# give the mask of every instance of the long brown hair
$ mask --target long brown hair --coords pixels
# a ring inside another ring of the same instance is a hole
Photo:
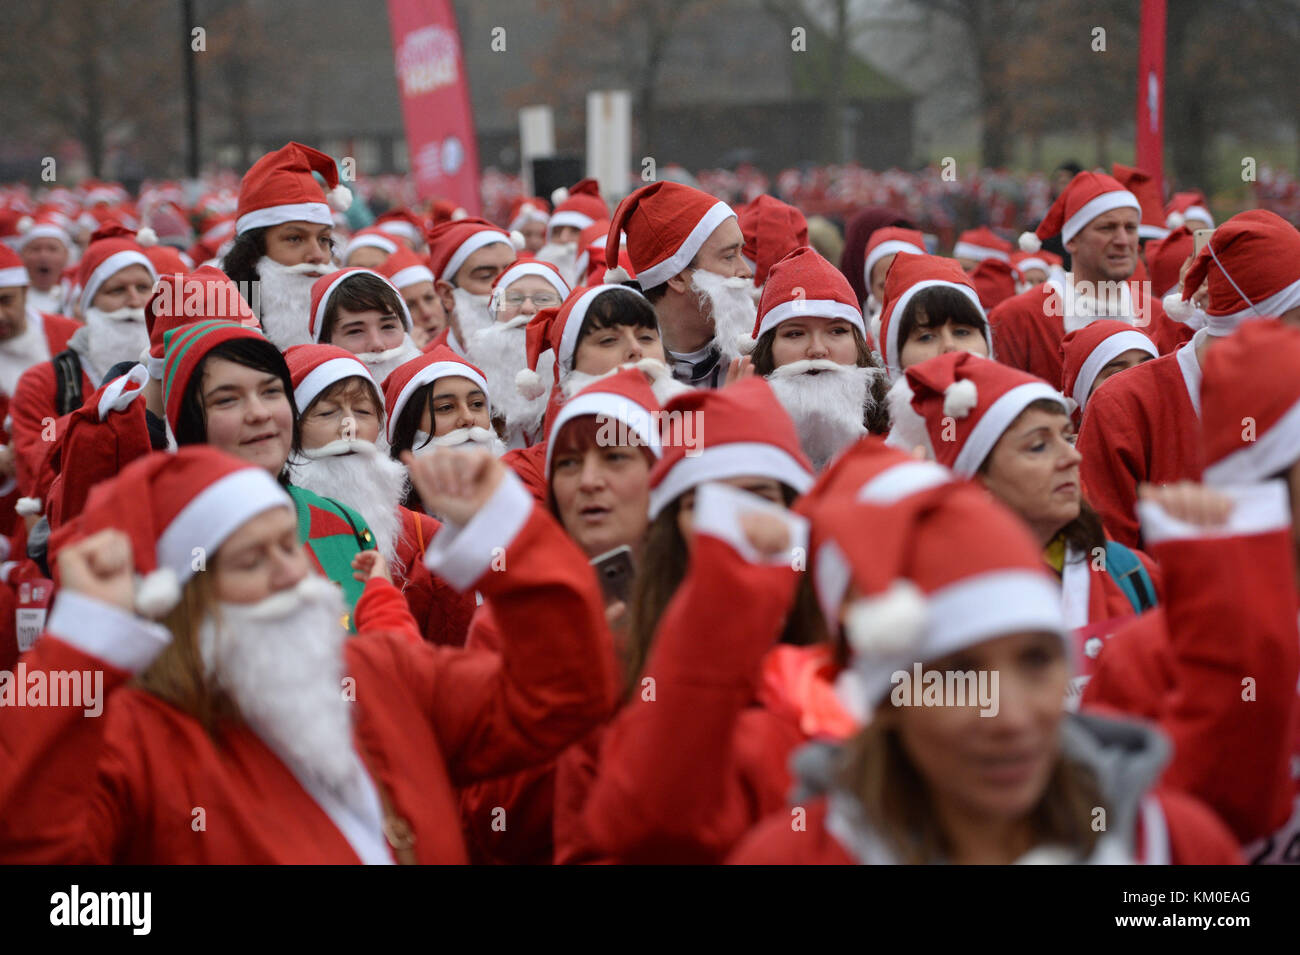
[[[688,549],[677,525],[683,496],[678,496],[658,514],[648,528],[632,595],[625,665],[625,700],[633,695],[652,648],[655,632],[665,609],[685,577],[689,559]],[[809,575],[802,574],[779,643],[805,646],[825,641],[826,629]],[[782,484],[782,494],[788,508],[798,495],[792,488]]]
[[[869,822],[891,846],[903,864],[925,864],[953,856],[953,847],[940,823],[929,786],[908,755],[893,720],[879,718],[872,721],[847,744],[845,765],[839,783],[858,800]],[[1093,772],[1063,756],[1059,756],[1040,800],[1028,813],[1037,844],[1059,844],[1075,849],[1085,857],[1093,852],[1101,834],[1093,829],[1094,809],[1105,806]]]
[[[133,685],[156,696],[196,719],[209,734],[214,734],[219,722],[238,717],[238,710],[231,698],[213,684],[206,674],[199,646],[198,632],[200,623],[218,607],[211,571],[200,571],[183,586],[179,603],[161,622],[173,636],[171,642],[146,670],[135,678]]]
[[[887,400],[890,383],[884,374],[879,374],[872,382],[870,388],[873,401],[864,414],[864,424],[871,433],[879,435],[887,434],[890,429]],[[772,351],[779,325],[760,335],[751,356],[755,373],[767,378],[775,369]],[[856,367],[883,368],[858,328],[852,327],[856,351]]]

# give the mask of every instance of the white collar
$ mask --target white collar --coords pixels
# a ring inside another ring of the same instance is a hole
[[[1197,347],[1208,335],[1207,329],[1201,328],[1191,339],[1178,349],[1175,353],[1189,399],[1198,419],[1201,417],[1201,404],[1200,395],[1202,379],[1202,371],[1197,354]]]

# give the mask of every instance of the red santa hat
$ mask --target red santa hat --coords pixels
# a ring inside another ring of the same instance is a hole
[[[1140,222],[1138,228],[1139,239],[1160,239],[1165,237],[1169,231],[1166,227],[1161,192],[1153,177],[1144,171],[1118,163],[1113,163],[1112,170],[1114,177],[1138,199],[1140,206]]]
[[[401,247],[389,257],[377,270],[389,280],[395,288],[402,290],[422,282],[434,282],[434,274],[427,264],[427,259],[408,248]]]
[[[478,385],[482,390],[486,399],[490,401],[486,379],[482,371],[444,345],[437,345],[424,352],[420,357],[404,363],[392,372],[382,383],[386,407],[387,423],[386,430],[388,442],[392,443],[394,427],[410,400],[421,387],[432,384],[444,377],[463,377]]]
[[[547,432],[545,470],[549,481],[553,457],[554,439],[566,424],[580,417],[594,416],[604,422],[617,422],[629,436],[629,443],[648,448],[657,460],[663,452],[660,430],[661,408],[644,374],[636,369],[622,369],[587,386],[568,399],[551,419]]]
[[[530,257],[519,259],[499,275],[493,284],[491,296],[492,308],[500,309],[499,301],[511,285],[523,278],[530,276],[539,278],[547,282],[553,289],[562,303],[572,290],[553,264]]]
[[[1165,207],[1165,220],[1168,227],[1172,230],[1184,225],[1188,219],[1203,221],[1207,228],[1215,228],[1214,219],[1208,208],[1208,203],[1203,193],[1199,191],[1176,192]]]
[[[165,363],[165,335],[178,328],[206,320],[224,320],[260,330],[260,323],[236,287],[224,273],[212,266],[203,266],[188,275],[169,273],[160,276],[154,292],[145,308],[145,320],[150,339],[149,355],[146,363],[150,376],[156,380],[162,380]]]
[[[291,221],[303,221],[321,225],[334,225],[333,210],[346,211],[353,199],[350,190],[340,184],[334,160],[322,152],[295,142],[290,143],[262,157],[250,168],[241,181],[237,210],[236,232],[241,234],[251,229],[272,226]],[[312,176],[313,171],[323,177],[330,190],[326,193]]]
[[[1026,271],[1031,270],[1041,270],[1050,275],[1053,267],[1063,266],[1063,260],[1060,256],[1042,249],[1037,252],[1016,251],[1012,253],[1011,262],[1021,276],[1023,282]]]
[[[143,266],[149,273],[151,283],[157,280],[157,273],[153,264],[137,241],[135,233],[116,223],[111,223],[95,232],[77,267],[77,284],[79,288],[79,305],[81,314],[85,315],[103,283],[122,269],[135,265]]]
[[[153,266],[155,274],[159,276],[166,274],[184,274],[192,270],[194,264],[180,251],[169,246],[161,245],[149,245],[144,248],[145,254]]]
[[[1063,244],[1067,244],[1091,221],[1101,215],[1116,209],[1129,208],[1141,215],[1141,206],[1136,196],[1110,175],[1086,171],[1079,172],[1058,196],[1034,232],[1021,233],[1019,244],[1022,251],[1037,252],[1041,247],[1041,241],[1060,233]]]
[[[1063,396],[1044,381],[1027,373],[965,351],[941,354],[908,368],[905,379],[911,392],[910,407],[923,421],[935,459],[961,477],[970,477],[974,475],[1010,425],[1035,400],[1048,400],[1060,405],[1063,415],[1071,412]],[[904,434],[910,429],[903,423]]]
[[[564,226],[572,227],[582,230],[598,219],[609,219],[609,207],[601,196],[598,181],[592,178],[584,178],[568,189],[558,188],[552,195],[555,208],[548,221],[548,235],[552,234],[557,227]]]
[[[295,402],[300,412],[304,412],[321,393],[336,383],[351,377],[363,377],[374,389],[375,397],[379,399],[380,389],[367,367],[356,355],[337,346],[326,344],[303,344],[289,347],[284,354],[293,385]]]
[[[727,204],[695,188],[670,181],[659,181],[637,189],[621,202],[613,217],[605,252],[606,266],[612,270],[617,269],[619,248],[617,237],[620,232],[626,233],[628,254],[635,269],[638,283],[645,289],[657,287],[684,270],[717,228],[735,214]]]
[[[28,286],[30,282],[28,273],[19,254],[7,245],[0,243],[0,288]]]
[[[189,250],[189,257],[198,265],[220,256],[224,245],[235,237],[235,219],[233,215],[210,217],[198,240]]]
[[[41,238],[51,238],[61,242],[70,253],[76,248],[69,231],[72,227],[72,222],[64,213],[52,206],[43,206],[27,221],[19,220],[20,236],[15,244],[20,253],[30,241]]]
[[[889,693],[893,674],[1007,634],[1046,631],[1066,639],[1058,584],[1043,565],[1041,551],[1020,519],[982,489],[965,482],[897,480],[888,472],[879,479],[820,503],[811,513],[812,576],[827,621],[844,620],[844,634],[852,655],[852,674],[836,686],[844,704],[861,723],[869,722],[873,709]],[[842,604],[851,584],[859,594],[844,614]]]
[[[1231,335],[1208,350],[1204,359],[1201,392],[1201,432],[1205,463],[1204,481],[1217,486],[1254,483],[1280,475],[1300,459],[1300,331],[1272,319],[1246,321]]]
[[[991,258],[1009,262],[1013,247],[1011,243],[998,236],[985,225],[961,233],[953,250],[953,257],[971,259],[979,262]]]
[[[358,275],[367,274],[377,278],[393,291],[400,306],[399,317],[402,321],[404,329],[408,332],[412,329],[412,320],[405,302],[398,290],[387,277],[371,269],[356,267],[348,267],[320,277],[312,284],[311,299],[311,312],[309,324],[309,332],[315,342],[320,343],[327,311],[332,297],[343,284]]]
[[[569,367],[577,348],[579,332],[591,304],[602,295],[615,290],[621,290],[640,295],[636,290],[612,283],[590,287],[580,286],[571,291],[560,306],[538,310],[526,327],[527,368],[520,370],[516,377],[516,388],[527,398],[536,399],[547,391],[548,386],[542,383],[536,370],[542,355],[549,350],[555,355],[554,376],[557,385],[563,368]]]
[[[80,515],[93,486],[111,480],[131,462],[150,453],[152,449],[145,411],[144,388],[149,376],[143,366],[137,364],[125,375],[118,377],[101,387],[70,415],[62,440],[55,445],[51,455],[59,460],[50,462],[57,475],[49,486],[46,513],[51,529],[55,530]],[[66,462],[75,462],[75,466],[62,466]]]
[[[575,265],[576,273],[584,277],[584,284],[599,284],[599,281],[591,281],[590,275],[597,267],[602,274],[604,270],[604,250],[610,223],[608,219],[599,219],[583,229],[578,239],[578,253]]]
[[[1184,279],[1181,300],[1188,302],[1208,277],[1209,287],[1206,332],[1215,336],[1229,335],[1244,319],[1256,317],[1275,317],[1300,305],[1300,231],[1275,213],[1265,210],[1251,210],[1234,216],[1219,226],[1193,262]]]
[[[430,218],[431,228],[449,222],[462,220],[468,217],[467,211],[457,203],[452,200],[441,198],[434,198],[430,203]]]
[[[790,252],[772,266],[763,287],[752,337],[746,336],[742,339],[741,350],[750,351],[761,336],[788,319],[803,317],[814,317],[845,320],[854,326],[865,339],[867,332],[862,314],[856,303],[852,288],[840,270],[809,246],[803,246]]]
[[[426,237],[429,249],[429,264],[436,279],[454,284],[455,275],[473,253],[491,244],[498,243],[506,245],[517,251],[523,247],[523,237],[517,233],[513,235],[480,218],[468,217],[441,223],[429,231]]]
[[[902,252],[921,255],[926,254],[924,235],[918,230],[901,227],[892,226],[878,229],[873,232],[866,248],[863,274],[865,287],[869,290],[871,283],[871,273],[875,264],[884,257]]]
[[[341,257],[343,262],[347,262],[352,253],[361,248],[375,248],[390,256],[398,250],[399,243],[390,232],[375,226],[371,226],[357,231],[348,240],[344,247]]]
[[[1016,294],[1016,277],[1018,273],[1009,262],[995,258],[986,258],[970,273],[971,281],[976,289],[982,307],[987,311]]]
[[[269,473],[208,445],[180,447],[175,453],[157,452],[131,462],[113,479],[94,487],[78,520],[61,528],[51,540],[51,553],[66,544],[112,527],[130,536],[135,571],[143,577],[136,589],[135,608],[145,616],[162,617],[179,603],[183,586],[196,574],[194,555],[199,552],[211,560],[226,540],[246,522],[276,507],[294,508],[293,500]]]
[[[1063,392],[1080,410],[1084,407],[1098,375],[1105,366],[1127,351],[1134,350],[1142,351],[1154,358],[1160,355],[1154,342],[1145,334],[1127,322],[1113,319],[1097,319],[1065,336],[1061,344]]]
[[[650,474],[650,515],[652,519],[680,495],[702,483],[751,476],[774,479],[802,494],[814,483],[813,468],[803,452],[793,423],[764,378],[750,377],[721,390],[696,389],[671,399],[664,408],[665,430],[663,455]]]
[[[407,209],[398,207],[387,211],[376,217],[372,227],[388,235],[396,236],[404,247],[414,250],[419,247],[423,240],[424,228],[420,218]]]
[[[948,258],[899,252],[891,265],[886,277],[883,309],[873,333],[890,377],[896,379],[902,374],[900,355],[903,343],[899,338],[903,314],[914,296],[925,289],[935,287],[948,287],[958,290],[968,298],[980,313],[984,314],[977,291],[968,275],[955,260]],[[983,331],[992,355],[992,343],[986,321]]]
[[[166,418],[174,431],[178,428],[182,402],[192,376],[212,349],[226,342],[238,339],[267,341],[258,329],[226,320],[216,319],[188,323],[166,331],[163,336],[164,358],[162,385]]]
[[[535,222],[544,225],[548,223],[550,216],[550,208],[548,203],[543,199],[536,197],[528,197],[520,196],[514,200],[510,208],[508,229],[512,231],[519,230],[526,224]]]
[[[797,248],[808,245],[808,226],[804,216],[798,209],[764,193],[737,211],[738,220],[744,239],[742,254],[754,275],[754,285],[761,286],[766,282],[771,267]]]
[[[1153,290],[1161,299],[1173,292],[1179,291],[1179,276],[1183,263],[1192,255],[1194,247],[1194,235],[1185,225],[1169,231],[1164,238],[1149,244],[1146,249],[1145,258]]]

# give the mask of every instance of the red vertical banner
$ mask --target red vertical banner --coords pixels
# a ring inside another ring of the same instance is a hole
[[[1135,166],[1153,177],[1162,197],[1164,196],[1163,175],[1163,146],[1166,27],[1166,0],[1142,0],[1140,16]]]
[[[450,0],[389,0],[388,6],[395,61],[395,66],[411,168],[421,198],[441,197],[454,200],[472,216],[480,213],[478,154],[468,85],[454,12]]]

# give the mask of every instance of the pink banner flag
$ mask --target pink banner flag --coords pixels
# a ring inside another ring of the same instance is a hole
[[[1135,165],[1152,176],[1162,198],[1165,194],[1163,187],[1163,137],[1166,30],[1166,0],[1141,0],[1135,156]]]
[[[389,0],[388,4],[397,78],[412,172],[421,198],[441,197],[453,200],[471,215],[480,214],[478,155],[466,74],[454,13],[450,0]]]

